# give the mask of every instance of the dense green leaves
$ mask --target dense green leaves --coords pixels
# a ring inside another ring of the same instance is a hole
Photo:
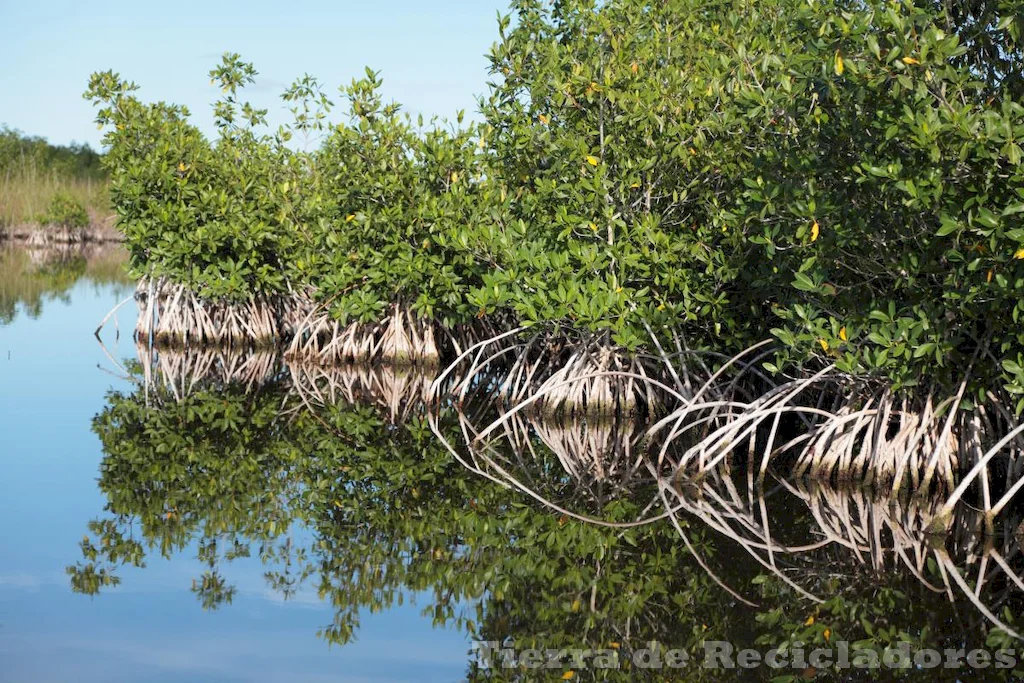
[[[68,193],[58,192],[52,197],[46,212],[40,219],[41,223],[57,226],[68,229],[78,229],[86,227],[89,223],[89,216],[83,204]]]
[[[1019,322],[1024,288],[1024,108],[1020,2],[920,3],[697,0],[592,2],[520,0],[499,24],[499,40],[490,55],[492,82],[480,105],[484,123],[468,126],[415,122],[379,96],[379,76],[371,71],[342,90],[349,114],[341,125],[326,123],[333,103],[313,78],[303,77],[284,94],[296,122],[272,135],[258,132],[264,116],[237,98],[255,70],[232,54],[211,74],[225,93],[215,107],[221,138],[205,141],[178,106],[139,103],[132,86],[109,73],[95,75],[90,91],[108,131],[115,201],[138,271],[186,282],[207,296],[243,298],[255,292],[308,291],[341,318],[375,320],[395,301],[450,323],[499,313],[527,324],[561,325],[604,334],[630,349],[648,342],[648,330],[681,329],[690,344],[733,354],[773,334],[784,344],[774,369],[833,363],[845,372],[883,377],[898,387],[928,382],[955,386],[969,366],[981,386],[1024,394],[1021,378],[1002,370],[1001,360],[1024,362]]]

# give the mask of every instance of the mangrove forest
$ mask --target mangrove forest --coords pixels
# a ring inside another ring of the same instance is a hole
[[[850,642],[861,658],[885,658],[902,642],[918,648],[1021,648],[1024,578],[1024,4],[1019,0],[663,0],[517,0],[500,17],[477,110],[450,120],[412,115],[382,95],[383,74],[370,69],[339,89],[303,74],[280,95],[291,122],[275,128],[246,97],[257,67],[230,52],[210,72],[215,134],[205,134],[190,112],[110,70],[93,73],[86,94],[104,131],[103,173],[135,286],[134,359],[111,359],[122,382],[92,423],[104,450],[98,485],[107,502],[67,571],[75,591],[94,595],[120,584],[122,567],[144,567],[149,556],[190,552],[203,567],[190,588],[205,609],[227,608],[236,592],[226,575],[235,559],[259,557],[268,586],[285,599],[309,588],[336,613],[319,635],[341,645],[358,634],[361,616],[425,594],[432,623],[456,626],[478,641],[590,648],[615,660],[605,669],[565,665],[551,676],[565,680],[647,680],[627,663],[650,642],[672,643],[697,658],[702,642],[718,639],[782,649]],[[874,680],[879,673],[810,667],[757,674],[780,683],[805,679]],[[470,664],[469,680],[548,680],[517,668]],[[901,680],[965,680],[962,673],[909,666],[885,674]],[[1024,669],[993,670],[971,663],[979,680],[1014,680]],[[685,680],[721,680],[713,671],[692,669]]]

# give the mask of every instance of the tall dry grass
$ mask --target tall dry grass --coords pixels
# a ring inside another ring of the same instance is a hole
[[[41,215],[45,213],[54,195],[59,192],[67,193],[82,203],[88,211],[93,222],[101,222],[110,214],[107,181],[88,177],[71,177],[53,170],[42,169],[28,163],[0,173],[0,229],[16,226],[36,223]]]

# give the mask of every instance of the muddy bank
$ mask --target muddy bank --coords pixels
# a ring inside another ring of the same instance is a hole
[[[27,245],[74,244],[89,242],[102,243],[123,241],[123,236],[116,228],[116,217],[112,215],[102,215],[90,209],[90,224],[83,228],[66,228],[61,226],[44,224],[37,222],[24,222],[0,227],[0,240],[4,240]]]

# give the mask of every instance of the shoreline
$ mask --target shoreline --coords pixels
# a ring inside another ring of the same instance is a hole
[[[0,242],[9,242],[29,246],[41,246],[53,244],[106,243],[124,243],[124,236],[116,229],[116,217],[113,215],[101,217],[90,211],[90,224],[84,228],[72,229],[36,221],[16,223],[0,227]]]

